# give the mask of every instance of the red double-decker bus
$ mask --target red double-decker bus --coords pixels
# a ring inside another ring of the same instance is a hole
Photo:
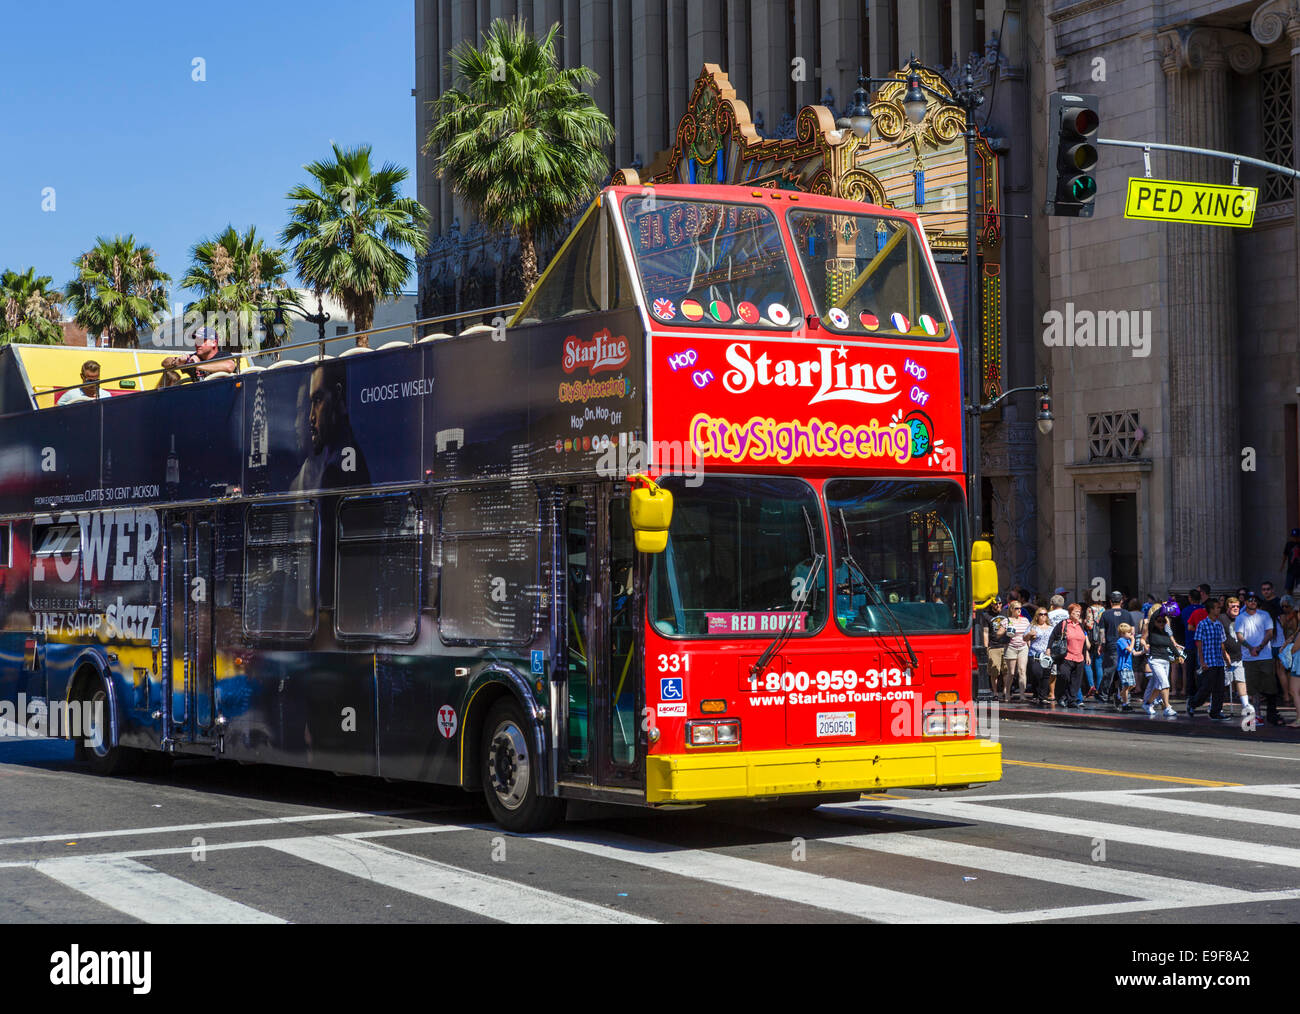
[[[973,566],[963,479],[959,346],[929,248],[914,216],[844,201],[762,188],[667,186],[607,188],[590,207],[513,319],[446,334],[443,320],[411,324],[409,339],[316,361],[243,369],[194,384],[0,416],[0,438],[17,468],[0,490],[0,700],[94,705],[106,711],[100,735],[78,747],[99,773],[126,770],[148,750],[442,783],[482,792],[502,825],[528,831],[558,819],[568,799],[671,807],[729,800],[817,804],[893,787],[959,787],[1000,778],[1000,747],[975,735],[971,603],[989,593],[988,557]]]

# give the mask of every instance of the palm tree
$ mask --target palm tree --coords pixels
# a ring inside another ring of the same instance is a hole
[[[409,171],[388,162],[375,171],[371,164],[371,146],[365,145],[345,150],[333,144],[334,161],[313,162],[305,167],[319,186],[318,191],[300,183],[286,197],[296,203],[291,210],[291,221],[282,234],[282,242],[293,244],[292,257],[300,279],[315,292],[330,292],[351,316],[356,332],[372,327],[376,302],[400,294],[412,268],[412,261],[400,251],[404,248],[420,249],[426,238],[428,212],[414,199],[402,197],[399,188]]]
[[[52,280],[50,276],[35,276],[35,268],[29,268],[23,273],[7,270],[0,274],[0,307],[3,311],[3,318],[0,322],[0,343],[60,344],[64,342],[64,334],[59,324],[64,297],[62,293],[51,288]]]
[[[111,347],[138,347],[138,332],[141,325],[153,323],[167,310],[167,290],[164,286],[171,278],[156,266],[154,250],[145,246],[136,247],[133,235],[97,238],[95,247],[73,262],[79,273],[67,286],[67,302],[74,312],[76,322],[88,332],[100,337],[107,335]]]
[[[601,148],[614,136],[610,121],[581,88],[593,84],[598,76],[587,67],[561,69],[554,48],[559,25],[553,25],[542,40],[534,37],[522,20],[497,19],[491,24],[479,49],[464,41],[450,52],[457,86],[445,92],[433,106],[437,118],[427,140],[425,152],[440,148],[434,168],[491,229],[509,229],[519,237],[524,288],[531,289],[538,277],[536,242],[541,236],[560,230],[577,210],[590,200],[609,169]]]
[[[186,309],[206,315],[222,314],[225,321],[220,325],[222,344],[240,344],[231,331],[250,327],[258,318],[260,309],[270,304],[275,298],[292,305],[298,305],[296,294],[288,287],[284,277],[290,269],[287,252],[283,248],[267,246],[256,234],[256,227],[252,226],[242,235],[231,225],[218,235],[200,242],[191,250],[191,264],[180,284],[185,288],[199,291],[200,297]],[[266,344],[278,344],[280,340],[268,334]]]

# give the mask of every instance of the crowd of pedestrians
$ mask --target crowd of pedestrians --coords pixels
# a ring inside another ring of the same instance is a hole
[[[1300,706],[1300,613],[1291,594],[1277,595],[1272,582],[1263,582],[1258,593],[1243,587],[1232,593],[1216,593],[1206,584],[1162,601],[1149,595],[1144,603],[1112,590],[1108,604],[1069,602],[1066,588],[1059,588],[1044,602],[1036,602],[1026,590],[1018,587],[980,612],[981,636],[988,651],[991,687],[1003,702],[1021,701],[1058,709],[1102,708],[1166,719],[1196,718],[1204,706],[1211,721],[1227,722],[1237,717],[1300,728],[1300,721],[1284,722],[1282,708]],[[1296,586],[1288,569],[1288,588]]]

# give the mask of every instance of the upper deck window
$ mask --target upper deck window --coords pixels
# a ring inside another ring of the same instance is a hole
[[[766,207],[741,204],[659,199],[649,195],[627,198],[622,206],[647,306],[656,320],[676,326],[720,327],[725,326],[790,330],[802,314],[775,215]]]
[[[903,336],[924,340],[946,340],[949,335],[948,325],[920,238],[906,220],[878,216],[843,214],[802,208],[788,212],[788,220],[818,315],[829,330],[861,335]]]
[[[595,203],[584,216],[574,232],[554,258],[519,314],[520,323],[538,323],[565,317],[635,306],[635,297],[625,262],[607,213],[601,205]]]

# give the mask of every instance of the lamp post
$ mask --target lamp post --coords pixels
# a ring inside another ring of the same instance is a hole
[[[946,103],[951,101],[965,112],[964,134],[967,165],[967,314],[966,333],[962,335],[965,352],[967,403],[975,403],[979,397],[980,379],[978,345],[980,308],[977,245],[978,224],[976,206],[976,142],[975,111],[984,101],[984,95],[976,88],[970,63],[965,64],[960,87],[954,87],[934,71],[949,87],[951,98],[925,85],[920,72],[925,68],[914,56],[910,59],[902,105],[909,122],[918,125],[923,122],[928,110],[927,93]],[[979,418],[976,413],[967,420],[968,501],[973,539],[978,539],[983,530]],[[865,76],[860,71],[857,88],[837,127],[850,130],[859,138],[869,137],[873,124],[866,85],[897,83],[897,78],[878,79]]]
[[[294,313],[301,317],[305,322],[317,325],[320,344],[320,354],[324,356],[326,339],[325,325],[330,319],[330,315],[324,312],[322,298],[318,293],[318,314],[310,314],[297,307],[284,305],[282,296],[276,294],[274,306],[259,306],[259,313],[262,319],[262,323],[269,337],[274,336],[273,346],[278,346],[287,332],[286,313]]]

